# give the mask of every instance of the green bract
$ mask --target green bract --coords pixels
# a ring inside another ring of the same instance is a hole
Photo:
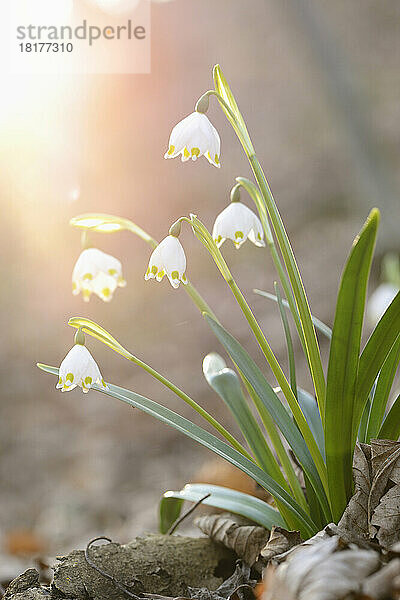
[[[197,104],[202,113],[207,111],[210,98],[216,97],[239,139],[248,158],[255,180],[238,177],[233,189],[234,200],[239,198],[239,189],[245,190],[255,205],[264,231],[264,237],[279,279],[273,293],[255,291],[277,303],[288,353],[289,373],[284,372],[265,335],[208,229],[197,216],[181,217],[171,232],[177,237],[182,223],[187,224],[209,252],[245,317],[273,376],[271,382],[233,335],[226,330],[212,310],[190,282],[184,287],[231,360],[233,368],[228,368],[224,359],[213,352],[204,359],[203,370],[206,380],[232,414],[239,427],[242,439],[237,439],[210,414],[176,385],[127,350],[101,326],[85,318],[77,317],[70,319],[69,324],[102,342],[158,380],[201,416],[213,434],[160,404],[116,385],[108,384],[107,389],[93,384],[94,389],[138,408],[180,431],[239,468],[273,496],[275,508],[252,496],[216,486],[192,484],[179,491],[166,493],[160,504],[160,528],[165,533],[179,515],[184,500],[195,502],[207,494],[206,504],[241,514],[268,528],[277,525],[300,530],[303,537],[311,536],[329,521],[339,520],[353,492],[352,471],[353,454],[357,439],[368,442],[375,436],[396,440],[400,434],[400,398],[391,404],[391,390],[400,359],[400,292],[393,300],[362,349],[362,338],[366,292],[379,221],[379,210],[373,209],[351,248],[340,282],[333,328],[329,327],[312,315],[300,272],[282,219],[256,154],[244,120],[220,67],[214,67],[215,89],[206,91]],[[91,213],[75,217],[70,223],[86,232],[113,232],[128,230],[137,235],[154,249],[158,244],[149,234],[127,219],[104,214]],[[295,356],[289,317],[291,317],[309,368],[313,389],[307,391],[297,386]],[[323,365],[316,329],[330,341],[329,364]],[[303,470],[305,490],[300,485],[291,456]],[[58,368],[39,365],[44,371],[57,375]]]

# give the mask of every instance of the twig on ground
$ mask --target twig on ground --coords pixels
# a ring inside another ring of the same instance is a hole
[[[89,551],[93,544],[98,541],[104,540],[112,544],[112,540],[109,538],[104,536],[100,536],[89,541],[85,550],[85,558],[87,563],[95,570],[104,577],[111,581],[117,588],[129,597],[135,600],[142,600],[141,596],[135,594],[129,590],[126,586],[115,579],[115,577],[105,571],[101,568],[97,566],[89,556]]]
[[[195,503],[192,507],[176,520],[167,532],[167,535],[172,535],[178,527],[189,515],[193,513],[198,506],[212,494],[208,493]]]

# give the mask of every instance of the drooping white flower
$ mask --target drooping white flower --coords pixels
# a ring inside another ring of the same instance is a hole
[[[382,283],[373,293],[370,298],[367,305],[367,313],[371,326],[375,326],[391,303],[396,295],[400,291],[399,287],[391,283]]]
[[[59,379],[56,387],[62,391],[70,391],[77,386],[81,387],[83,392],[87,393],[94,384],[98,384],[105,389],[109,389],[103,379],[97,364],[86,346],[79,344],[75,344],[65,357],[60,366],[59,371]]]
[[[168,235],[154,250],[150,258],[148,267],[145,276],[145,280],[153,279],[154,277],[157,281],[161,281],[166,274],[173,288],[178,288],[180,283],[187,284],[187,279],[185,274],[186,268],[186,258],[184,250],[178,238],[172,235]]]
[[[122,272],[122,266],[120,261],[112,256],[101,251],[95,248],[89,248],[82,251],[75,265],[72,276],[72,290],[74,295],[78,295],[81,291],[84,301],[88,302],[92,293],[94,293],[106,302],[110,301],[116,288],[125,286],[127,282],[123,279]]]
[[[168,150],[165,154],[165,158],[176,158],[180,153],[183,163],[191,158],[194,162],[198,157],[204,155],[210,163],[219,168],[220,166],[220,138],[218,133],[205,114],[195,111],[178,123],[173,129],[170,136]]]
[[[265,246],[263,229],[260,221],[256,214],[245,205],[238,201],[233,201],[218,215],[214,223],[212,236],[218,247],[220,247],[226,239],[232,240],[237,249],[245,242],[247,238],[257,246]]]

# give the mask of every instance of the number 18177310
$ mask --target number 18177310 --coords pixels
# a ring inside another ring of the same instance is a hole
[[[73,44],[69,42],[68,43],[48,42],[38,42],[32,43],[28,42],[24,42],[19,44],[20,51],[28,53],[32,52],[37,53],[47,52],[47,53],[51,52],[55,53],[60,52],[73,52]]]

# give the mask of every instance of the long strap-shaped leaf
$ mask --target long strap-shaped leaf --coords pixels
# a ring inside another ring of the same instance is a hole
[[[331,506],[335,521],[340,518],[352,493],[352,464],[353,414],[355,402],[361,338],[366,292],[379,219],[379,213],[375,208],[370,214],[362,230],[354,243],[342,276],[337,301],[328,368],[325,413],[325,434],[326,456]]]
[[[234,97],[219,65],[216,65],[213,70],[213,77],[216,91],[221,97],[220,102],[221,106],[236,132],[244,148],[266,205],[269,215],[288,274],[299,313],[301,324],[303,330],[307,356],[319,406],[323,418],[324,414],[325,390],[325,381],[317,338],[312,320],[311,313],[301,276],[286,230],[268,183],[254,150],[243,118],[239,110]]]
[[[313,435],[324,458],[325,456],[325,448],[324,433],[318,405],[315,398],[305,390],[299,387],[297,391],[299,404]]]
[[[376,326],[362,352],[359,363],[356,400],[355,403],[353,419],[353,449],[356,441],[356,435],[363,410],[368,398],[369,393],[378,374],[384,363],[389,352],[400,333],[400,291],[385,312]]]
[[[221,440],[192,422],[171,410],[151,400],[124,388],[108,383],[107,390],[96,385],[92,388],[102,393],[120,400],[134,407],[139,409],[174,428],[212,451],[243,471],[281,502],[291,511],[303,536],[309,537],[318,530],[312,520],[284,489],[256,465],[233,448]],[[51,374],[58,375],[58,368],[45,365],[38,364],[39,368]]]
[[[376,387],[369,415],[366,437],[366,443],[370,443],[371,439],[376,437],[382,424],[390,392],[400,359],[400,334],[393,345],[384,363],[377,379]]]
[[[220,486],[205,484],[194,484],[187,484],[181,491],[169,491],[164,494],[160,504],[160,527],[161,533],[166,533],[172,524],[172,521],[178,517],[184,500],[193,502],[197,502],[203,498],[207,494],[212,494],[201,502],[203,504],[241,515],[268,529],[275,525],[285,527],[285,524],[278,511],[262,500],[253,496],[231,489]]]
[[[332,336],[332,332],[331,328],[322,321],[316,317],[312,315],[312,321],[316,329],[330,340]],[[259,289],[252,290],[257,294],[278,303],[278,299],[276,295]],[[285,307],[290,309],[289,303],[286,299],[282,298],[282,303]]]
[[[380,430],[378,434],[377,439],[387,439],[397,441],[400,436],[400,396],[399,394],[392,406],[387,414]]]
[[[307,297],[299,268],[282,219],[274,199],[273,195],[261,166],[255,154],[248,157],[256,179],[264,198],[274,231],[276,235],[281,253],[283,257],[298,309],[303,330],[308,360],[318,402],[322,416],[324,416],[325,391],[325,380],[318,342]]]
[[[242,432],[259,466],[267,473],[290,494],[290,489],[287,483],[260,427],[252,413],[243,394],[237,375],[232,369],[227,368],[222,358],[215,353],[207,355],[203,362],[203,372],[208,383],[221,398],[232,413]],[[286,522],[290,525],[291,515],[284,505],[280,505],[278,500],[277,505]]]
[[[305,418],[297,402],[290,406],[299,429],[292,420],[289,414],[260,370],[246,351],[233,336],[226,331],[221,325],[212,319],[209,315],[205,314],[205,318],[219,340],[223,345],[267,409],[270,413],[276,424],[288,442],[308,476],[314,488],[323,509],[328,519],[330,512],[322,481],[320,475],[324,476],[325,466],[323,459]],[[315,463],[313,459],[318,460],[318,469]]]
[[[289,492],[290,490],[284,478],[277,462],[267,443],[261,429],[251,411],[243,394],[237,375],[233,370],[228,368],[221,357],[215,353],[211,353],[204,358],[203,365],[204,376],[211,387],[220,397],[232,413],[257,461],[260,467],[269,474],[281,485]]]

